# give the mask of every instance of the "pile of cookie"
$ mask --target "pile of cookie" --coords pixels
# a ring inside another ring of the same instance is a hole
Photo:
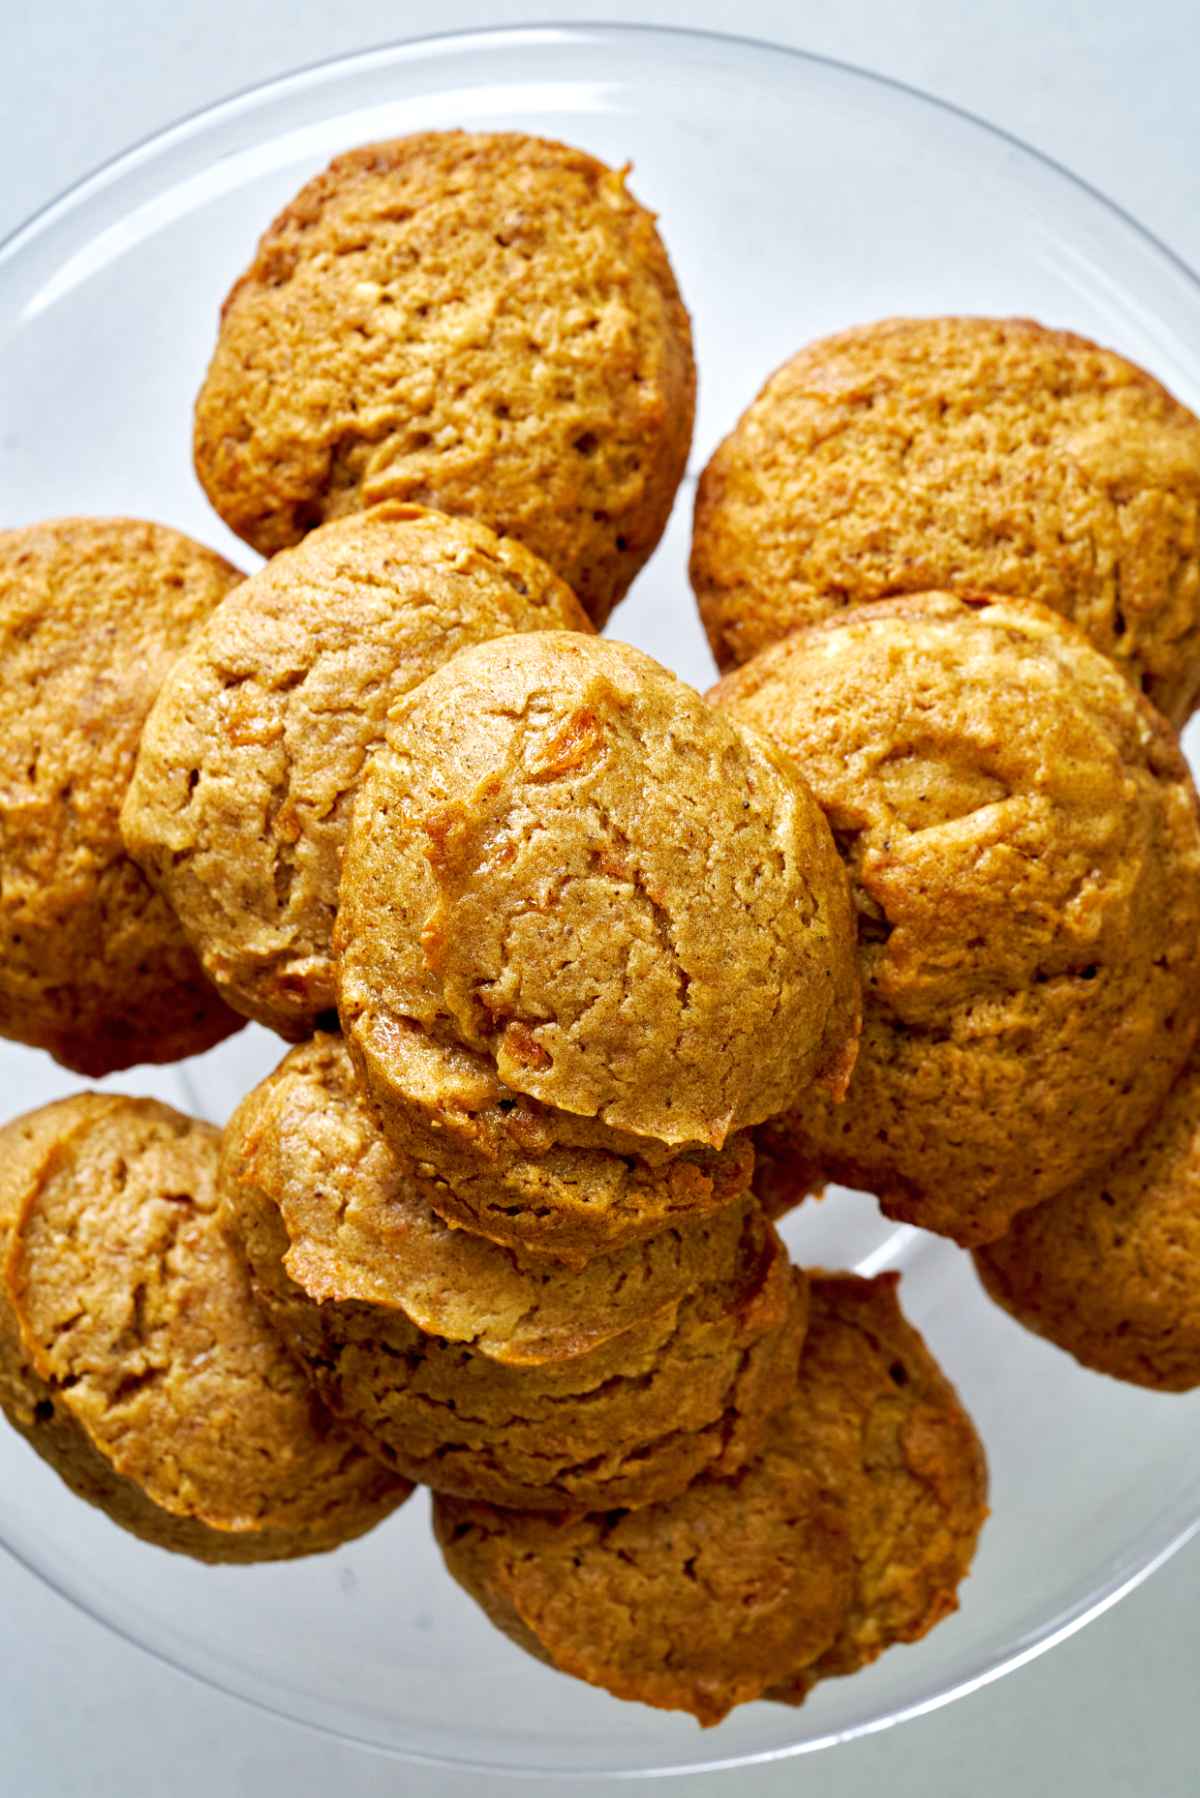
[[[697,499],[691,575],[722,678],[706,700],[644,654],[598,633],[661,538],[688,459],[696,394],[690,324],[655,223],[617,170],[542,139],[443,132],[341,156],[281,213],[228,298],[196,414],[195,467],[218,513],[267,560],[250,576],[163,525],[66,519],[0,533],[0,1031],[89,1076],[202,1052],[252,1018],[292,1045],[221,1132],[153,1101],[88,1090],[0,1128],[0,1404],[71,1488],[147,1541],[215,1562],[274,1559],[334,1548],[429,1486],[447,1567],[520,1647],[613,1693],[713,1721],[760,1696],[790,1702],[928,1630],[954,1608],[987,1510],[984,1452],[956,1393],[899,1307],[896,1280],[792,1267],[775,1221],[833,1180],[874,1193],[885,1211],[973,1249],[987,1289],[1027,1325],[1116,1376],[1177,1390],[1200,1382],[1200,807],[1175,733],[1200,695],[1200,422],[1122,358],[1067,334],[1012,320],[894,320],[812,345],[774,376],[705,469]]]

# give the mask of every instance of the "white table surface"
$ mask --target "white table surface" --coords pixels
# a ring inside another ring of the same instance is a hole
[[[944,96],[1014,131],[1084,176],[1200,267],[1200,14],[1194,0],[796,0],[686,0],[645,6],[626,0],[626,17],[753,33],[877,69]],[[1193,1544],[1129,1599],[1045,1659],[936,1714],[839,1750],[750,1772],[676,1780],[663,1790],[754,1798],[818,1791],[823,1797],[1021,1798],[1195,1798],[1200,1791],[1200,1544]],[[598,5],[514,0],[106,0],[0,0],[0,235],[101,160],[187,111],[300,64],[406,36],[485,24],[619,16],[622,0]],[[0,1798],[316,1798],[401,1793],[427,1798],[475,1798],[482,1782],[423,1770],[344,1747],[256,1713],[162,1667],[84,1618],[0,1554]],[[536,1786],[551,1798],[619,1789],[590,1781]]]

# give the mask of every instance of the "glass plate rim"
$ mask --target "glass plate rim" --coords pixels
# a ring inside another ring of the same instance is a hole
[[[1061,161],[983,115],[910,82],[843,59],[755,35],[642,21],[552,19],[492,27],[469,27],[391,40],[302,64],[201,105],[132,142],[78,177],[0,238],[0,272],[38,237],[143,163],[263,101],[316,81],[383,64],[419,60],[440,51],[499,50],[543,43],[617,42],[624,37],[731,46],[848,76],[947,115],[1018,152],[1094,202],[1167,263],[1200,300],[1200,272],[1130,211]],[[328,1722],[308,1720],[266,1697],[241,1690],[210,1670],[202,1671],[166,1649],[143,1641],[130,1629],[106,1615],[32,1558],[0,1537],[0,1546],[15,1562],[93,1622],[189,1680],[311,1734],[403,1763],[509,1779],[661,1779],[773,1764],[869,1736],[940,1709],[987,1686],[1040,1657],[1118,1604],[1200,1532],[1200,1477],[1189,1493],[1149,1522],[1099,1588],[1051,1616],[1000,1660],[967,1669],[961,1678],[894,1711],[806,1741],[659,1766],[655,1768],[583,1768],[566,1764],[521,1767],[400,1747]]]

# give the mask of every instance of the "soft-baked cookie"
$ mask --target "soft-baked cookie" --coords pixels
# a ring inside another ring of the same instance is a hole
[[[329,943],[353,792],[395,701],[464,646],[501,634],[549,627],[588,630],[587,618],[566,586],[530,552],[478,525],[394,502],[328,525],[277,557],[229,596],[170,671],[147,721],[121,820],[126,846],[178,915],[208,974],[231,1006],[289,1038],[301,1038],[336,1001]]]
[[[0,1222],[6,1241],[6,1289],[0,1304],[0,1393],[8,1416],[73,1489],[148,1540],[210,1560],[246,1561],[283,1558],[330,1549],[372,1527],[407,1497],[410,1485],[339,1432],[255,1304],[244,1269],[215,1221],[218,1133],[153,1101],[86,1094],[16,1120],[0,1130]]]
[[[850,870],[858,920],[865,1015],[858,1064],[840,1107],[814,1092],[761,1131],[773,1187],[791,1160],[798,1196],[826,1176],[877,1194],[887,1212],[973,1245],[1002,1236],[1015,1213],[1092,1174],[1133,1139],[1153,1115],[1187,1057],[1200,1022],[1200,826],[1192,781],[1171,728],[1077,629],[1039,605],[931,593],[849,610],[764,652],[717,687],[716,701],[794,755],[824,808]],[[775,1213],[782,1195],[763,1191]]]
[[[449,1571],[504,1634],[534,1657],[621,1698],[692,1713],[704,1727],[718,1723],[737,1704],[760,1698],[782,1670],[806,1667],[833,1644],[848,1606],[853,1579],[851,1548],[840,1507],[823,1494],[814,1475],[776,1440],[734,1479],[701,1479],[676,1498],[641,1509],[543,1516],[437,1495],[433,1523]]]
[[[477,518],[539,553],[568,583],[600,625],[656,545],[665,527],[690,448],[695,396],[690,324],[652,216],[627,191],[624,176],[583,152],[526,135],[451,132],[409,136],[343,154],[301,191],[266,231],[254,261],[224,303],[217,345],[195,412],[195,466],[212,502],[232,528],[266,555],[292,544],[314,525],[384,499],[410,500]]]
[[[698,488],[691,571],[702,614],[719,666],[739,665],[767,644],[862,601],[931,589],[982,590],[1038,600],[1071,619],[1179,725],[1200,696],[1200,422],[1142,369],[1082,338],[1020,319],[900,318],[848,331],[808,346],[774,375],[705,468]]]
[[[416,1023],[383,1013],[358,1016],[351,1047],[393,1149],[416,1164],[434,1209],[448,1222],[510,1248],[531,1264],[536,1258],[579,1269],[592,1257],[614,1253],[673,1229],[681,1230],[731,1205],[749,1190],[755,1160],[749,1131],[731,1136],[720,1149],[692,1145],[674,1148],[541,1103],[501,1083],[489,1057],[440,1042]]]
[[[558,1111],[671,1145],[722,1145],[734,1133],[792,1102],[816,1081],[839,1093],[853,1062],[859,1007],[846,878],[818,805],[782,755],[708,706],[695,692],[636,649],[575,633],[538,631],[468,648],[401,701],[366,775],[346,846],[336,935],[342,1022],[389,1128],[391,1097],[406,1101],[410,1078],[394,1052],[394,1037],[413,1023],[431,1039],[480,1058],[506,1086]]]
[[[408,1478],[460,1495],[544,1511],[642,1505],[679,1491],[704,1470],[733,1471],[759,1449],[770,1415],[786,1397],[794,1377],[807,1310],[805,1289],[793,1290],[784,1247],[752,1200],[742,1202],[740,1239],[732,1268],[720,1269],[652,1316],[584,1354],[539,1365],[505,1365],[463,1343],[423,1334],[400,1310],[354,1301],[315,1303],[285,1271],[290,1239],[278,1205],[262,1188],[238,1179],[227,1162],[223,1184],[222,1218],[244,1254],[258,1299],[309,1372],[321,1397],[349,1431]]]
[[[173,660],[241,575],[220,557],[167,527],[132,520],[73,518],[0,532],[0,1034],[46,1050],[71,1069],[96,1076],[143,1061],[165,1062],[206,1049],[241,1025],[206,981],[175,917],[124,851],[117,822],[145,716]]]
[[[214,1531],[195,1519],[176,1516],[153,1503],[137,1485],[119,1475],[29,1362],[7,1294],[0,1283],[0,1411],[75,1495],[106,1513],[119,1526],[142,1539],[207,1562],[241,1562],[263,1558],[263,1535]],[[69,1132],[71,1121],[86,1115],[90,1097],[62,1101],[0,1128],[0,1258],[6,1253],[14,1215],[28,1182],[60,1136]]]
[[[408,1158],[395,1156],[354,1076],[353,1065],[340,1037],[320,1033],[295,1049],[243,1102],[222,1133],[222,1184],[249,1187],[277,1209],[288,1241],[282,1264],[289,1278],[317,1303],[359,1301],[399,1313],[424,1333],[467,1344],[479,1354],[508,1365],[533,1365],[579,1356],[678,1303],[696,1285],[735,1278],[745,1230],[745,1203],[666,1227],[652,1237],[591,1260],[577,1272],[543,1259],[528,1263],[480,1235],[447,1225],[430,1202],[433,1185]]]
[[[1084,1365],[1126,1381],[1165,1391],[1186,1391],[1200,1384],[1200,1055],[1194,1054],[1163,1106],[1136,1142],[1102,1171],[1016,1219],[1006,1237],[976,1252],[976,1265],[987,1292],[1024,1325],[1070,1353]]]
[[[733,1705],[766,1695],[797,1703],[818,1678],[854,1670],[893,1642],[916,1640],[953,1608],[985,1514],[986,1473],[981,1449],[965,1412],[916,1332],[903,1321],[892,1275],[870,1282],[830,1275],[813,1279],[810,1329],[794,1394],[772,1422],[762,1454],[732,1478],[703,1477],[678,1498],[634,1512],[548,1517],[437,1497],[433,1523],[450,1571],[506,1634],[540,1659],[625,1698],[692,1712],[705,1725],[717,1722]]]

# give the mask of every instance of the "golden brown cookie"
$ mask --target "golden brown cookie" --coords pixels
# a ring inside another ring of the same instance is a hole
[[[1200,1057],[1195,1052],[1163,1106],[1136,1142],[1102,1171],[1016,1219],[1006,1237],[976,1253],[976,1265],[988,1294],[1026,1326],[1072,1354],[1080,1363],[1120,1379],[1164,1391],[1186,1391],[1200,1384]]]
[[[211,1563],[262,1559],[261,1536],[216,1531],[193,1519],[171,1515],[152,1502],[134,1483],[119,1476],[29,1362],[6,1291],[0,1283],[0,1407],[10,1423],[77,1496],[108,1514],[121,1527],[144,1540]],[[7,1251],[10,1229],[25,1189],[59,1136],[67,1134],[73,1121],[87,1115],[89,1097],[61,1101],[0,1128],[0,1259]]]
[[[1200,422],[1142,369],[1080,337],[1020,319],[900,318],[848,331],[808,346],[773,376],[703,472],[697,495],[691,574],[710,641],[722,669],[744,662],[767,644],[863,601],[932,589],[983,590],[1037,600],[1071,619],[1179,725],[1200,696]]]
[[[847,611],[764,652],[716,688],[716,702],[794,755],[825,810],[852,875],[865,999],[861,1052],[843,1105],[814,1092],[760,1133],[774,1184],[790,1159],[799,1195],[825,1177],[876,1192],[888,1213],[974,1245],[1003,1235],[1015,1213],[1090,1175],[1136,1136],[1156,1110],[1188,1055],[1200,1020],[1200,826],[1192,781],[1171,728],[1070,624],[1038,605],[928,593]],[[782,1198],[763,1192],[776,1214]]]
[[[357,1301],[398,1313],[424,1333],[468,1345],[479,1354],[508,1365],[535,1365],[581,1355],[678,1304],[695,1285],[735,1278],[745,1230],[745,1204],[686,1221],[608,1255],[598,1255],[576,1272],[544,1260],[526,1263],[484,1237],[446,1225],[431,1202],[433,1183],[407,1158],[395,1156],[359,1086],[341,1038],[320,1033],[296,1049],[242,1103],[222,1134],[222,1185],[252,1187],[262,1202],[276,1206],[288,1241],[283,1266],[291,1280],[317,1303]]]
[[[228,597],[169,673],[147,721],[121,821],[127,848],[176,911],[210,978],[234,1008],[293,1039],[309,1035],[315,1018],[336,1004],[329,942],[353,792],[395,701],[465,645],[501,634],[550,627],[589,630],[587,618],[565,585],[522,546],[469,522],[393,502],[326,526],[271,562]]]
[[[354,1435],[402,1474],[440,1490],[538,1510],[642,1505],[680,1491],[703,1470],[734,1471],[760,1447],[769,1417],[791,1388],[805,1323],[806,1292],[793,1290],[784,1247],[752,1201],[744,1201],[734,1267],[718,1271],[654,1315],[586,1353],[538,1365],[505,1365],[460,1342],[422,1333],[401,1310],[353,1301],[314,1302],[286,1272],[289,1234],[276,1201],[226,1163],[222,1216],[245,1257],[258,1299],[308,1370],[324,1402]]]
[[[240,1260],[215,1222],[218,1133],[153,1101],[85,1094],[15,1121],[0,1131],[0,1209],[7,1241],[5,1298],[0,1307],[0,1395],[11,1420],[78,1493],[147,1540],[210,1560],[246,1561],[284,1558],[330,1549],[372,1527],[406,1498],[411,1487],[336,1429],[255,1304]]]
[[[810,1333],[806,1341],[795,1402],[775,1422],[773,1433],[841,1504],[855,1562],[852,1595],[835,1640],[817,1659],[777,1680],[768,1696],[799,1704],[818,1680],[852,1673],[894,1644],[918,1640],[958,1607],[957,1590],[969,1571],[988,1508],[986,1456],[970,1418],[921,1336],[905,1319],[898,1300],[899,1276],[893,1272],[868,1280],[849,1275],[811,1276]]]
[[[846,880],[820,809],[782,756],[705,705],[699,696],[638,650],[576,633],[541,632],[496,640],[462,652],[395,708],[386,743],[371,762],[346,847],[337,934],[341,1019],[389,1128],[391,1099],[407,1102],[411,1077],[394,1051],[396,1034],[413,1022],[434,1042],[467,1050],[511,1089],[564,1113],[669,1145],[722,1145],[734,1132],[777,1111],[818,1081],[840,1092],[852,1065],[859,1011]]]
[[[540,1258],[578,1269],[593,1257],[611,1254],[672,1229],[681,1230],[727,1207],[748,1191],[755,1163],[749,1132],[739,1132],[718,1149],[705,1146],[674,1148],[547,1106],[502,1084],[487,1057],[439,1042],[415,1023],[382,1014],[359,1018],[350,1046],[394,1151],[416,1163],[434,1208],[446,1221],[508,1247],[530,1263]]]
[[[124,851],[117,822],[146,713],[175,657],[241,575],[218,556],[167,527],[124,519],[65,519],[0,532],[0,1034],[42,1048],[71,1069],[98,1076],[140,1061],[169,1061],[208,1048],[241,1025],[204,978],[175,917]]]
[[[696,399],[690,325],[653,217],[626,191],[625,176],[578,150],[525,135],[452,132],[415,135],[350,151],[304,188],[266,231],[254,261],[224,303],[217,346],[196,407],[195,459],[201,481],[224,520],[265,555],[295,543],[312,526],[384,499],[410,500],[473,517],[522,542],[556,568],[601,625],[659,541],[687,461]]]
[[[891,1274],[871,1283],[846,1276],[820,1276],[812,1282],[812,1319],[795,1392],[771,1424],[763,1452],[732,1478],[702,1477],[681,1496],[636,1512],[547,1517],[439,1496],[434,1503],[434,1527],[451,1573],[515,1642],[551,1664],[625,1698],[693,1713],[705,1725],[717,1722],[733,1705],[766,1695],[797,1703],[818,1678],[854,1670],[895,1641],[915,1640],[953,1609],[985,1514],[986,1473],[981,1449],[966,1414],[919,1337],[901,1318]]]
[[[834,1643],[850,1598],[853,1558],[840,1507],[823,1495],[813,1474],[776,1442],[774,1435],[765,1452],[733,1479],[701,1479],[676,1498],[640,1510],[543,1516],[437,1495],[433,1523],[449,1571],[505,1635],[538,1659],[624,1699],[691,1713],[706,1727],[717,1723],[737,1704],[760,1698],[782,1669],[806,1667]]]

